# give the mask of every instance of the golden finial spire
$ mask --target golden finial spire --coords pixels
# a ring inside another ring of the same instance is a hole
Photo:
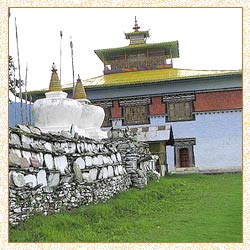
[[[52,71],[51,69],[52,73],[50,82],[49,91],[49,92],[58,91],[62,91],[62,87],[60,81],[58,77],[57,70],[54,63],[53,63],[52,67]]]
[[[78,73],[78,77],[74,93],[73,98],[74,99],[86,99],[86,93],[81,81],[79,74]]]
[[[133,28],[135,32],[138,32],[140,28],[137,23],[137,20],[135,15],[135,26]]]

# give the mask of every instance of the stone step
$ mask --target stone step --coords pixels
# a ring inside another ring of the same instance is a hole
[[[199,169],[196,167],[185,167],[187,168],[182,167],[180,168],[175,168],[175,171],[171,173],[182,174],[197,173],[199,172]]]

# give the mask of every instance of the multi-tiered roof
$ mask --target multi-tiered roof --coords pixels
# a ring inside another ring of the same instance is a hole
[[[130,44],[124,47],[96,50],[95,52],[104,64],[104,75],[99,76],[89,79],[84,80],[76,86],[76,93],[74,94],[74,98],[82,98],[86,95],[84,89],[82,92],[82,86],[87,89],[96,88],[105,88],[117,86],[135,85],[160,84],[169,83],[177,81],[192,81],[202,79],[215,79],[242,75],[242,70],[203,70],[183,69],[173,68],[172,58],[179,58],[179,52],[178,41],[155,43],[145,43],[150,33],[147,31],[141,31],[136,19],[135,20],[134,31],[125,34],[126,39],[130,40]],[[42,97],[44,93],[48,91],[48,89],[44,89],[40,90],[32,91],[29,92],[35,100]],[[63,86],[63,91],[72,92],[72,83]]]
[[[136,18],[135,19],[135,24],[133,28],[134,30],[133,32],[125,33],[125,38],[131,41],[128,46],[116,48],[105,49],[95,50],[95,52],[104,64],[104,74],[118,73],[125,72],[147,70],[167,68],[172,68],[173,66],[172,59],[179,57],[178,41],[165,42],[159,43],[155,43],[147,44],[146,41],[149,36],[149,31],[141,31]]]

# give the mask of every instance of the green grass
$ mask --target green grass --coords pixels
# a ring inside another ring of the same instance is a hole
[[[127,192],[121,193],[111,200],[103,204],[92,205],[78,208],[69,212],[63,212],[59,214],[47,216],[37,215],[15,228],[10,228],[9,239],[10,242],[242,242],[242,178],[241,174],[205,175],[194,174],[192,175],[174,175],[169,177],[161,178],[161,180],[152,182],[143,190],[132,189]]]

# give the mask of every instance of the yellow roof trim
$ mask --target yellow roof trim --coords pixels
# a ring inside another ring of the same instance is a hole
[[[234,75],[238,75],[242,74],[242,70],[204,70],[182,69],[173,68],[169,69],[160,69],[140,71],[117,73],[108,75],[104,75],[82,81],[83,86],[86,88],[94,88],[101,87],[118,86],[127,85],[142,84],[160,82],[176,81],[186,79],[199,79],[211,77],[217,77]],[[68,84],[63,86],[64,91],[72,88],[72,84]],[[38,93],[38,91],[29,91],[30,94],[34,93]],[[40,90],[40,92],[46,91],[45,88],[44,90]]]
[[[234,70],[230,71],[208,70],[197,70],[179,69],[173,68],[171,69],[160,69],[140,71],[128,72],[124,73],[120,73],[105,75],[90,79],[84,80],[83,84],[86,88],[97,87],[115,86],[120,85],[125,85],[140,84],[149,83],[170,81],[174,81],[184,79],[200,78],[216,76],[230,75],[240,73],[240,71],[236,71]]]

